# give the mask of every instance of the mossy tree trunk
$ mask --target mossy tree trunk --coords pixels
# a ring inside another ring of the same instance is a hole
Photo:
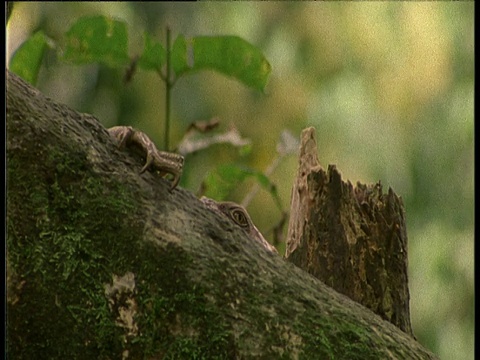
[[[106,131],[94,117],[76,112],[52,101],[7,71],[7,349],[10,359],[167,359],[298,359],[431,359],[436,358],[408,335],[362,306],[335,291],[279,256],[268,252],[228,221],[210,211],[191,193],[180,188],[169,193],[169,183],[154,173],[139,174],[142,164],[141,160],[117,149]]]

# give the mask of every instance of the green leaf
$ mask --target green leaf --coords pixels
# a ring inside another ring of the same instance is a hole
[[[173,70],[178,77],[190,70],[194,70],[187,63],[187,41],[183,35],[179,35],[174,42],[171,52],[171,62]]]
[[[44,54],[47,48],[47,39],[45,35],[42,31],[38,31],[26,41],[17,49],[12,58],[9,65],[9,69],[16,74],[33,85],[35,85],[37,81],[40,68]]]
[[[266,85],[271,70],[271,66],[259,49],[241,38],[236,36],[218,36],[214,37],[202,36],[186,40],[183,36],[179,36],[176,40],[172,49],[172,64],[177,77],[190,72],[208,69],[216,71],[228,76],[233,77],[246,85],[254,88],[263,91]]]
[[[219,201],[225,200],[234,188],[248,176],[251,175],[248,170],[237,165],[220,165],[213,171],[208,174],[204,182],[206,190],[204,195],[210,198],[213,198]]]
[[[266,175],[261,172],[254,169],[233,164],[219,165],[216,169],[208,174],[204,182],[206,190],[204,195],[210,198],[213,198],[219,201],[225,200],[232,191],[243,181],[247,178],[253,176],[262,188],[266,189],[270,193],[277,205],[281,203],[275,186]]]
[[[128,42],[127,29],[125,23],[103,16],[82,17],[66,32],[66,44],[63,59],[76,64],[82,64],[98,62],[114,67],[126,66],[129,62],[128,51]]]
[[[144,37],[144,48],[143,53],[139,59],[138,66],[146,70],[155,70],[160,71],[162,66],[166,63],[166,51],[163,46],[159,43],[155,42],[152,36],[145,32]]]

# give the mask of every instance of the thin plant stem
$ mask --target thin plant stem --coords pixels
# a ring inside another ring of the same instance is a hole
[[[166,34],[166,50],[167,54],[166,65],[166,82],[165,80],[166,88],[165,111],[165,124],[164,143],[164,147],[165,151],[169,151],[169,142],[170,120],[171,90],[172,86],[171,71],[170,66],[171,68],[171,34],[170,29],[167,25]]]
[[[264,175],[269,176],[273,173],[280,164],[283,159],[286,155],[284,154],[279,154],[271,163],[264,172]],[[256,183],[245,197],[241,203],[242,206],[246,208],[253,199],[260,189],[260,184]],[[283,212],[282,206],[277,196],[273,196],[274,201],[281,212]]]

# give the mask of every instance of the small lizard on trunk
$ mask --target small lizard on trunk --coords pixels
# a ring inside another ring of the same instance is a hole
[[[173,176],[171,191],[177,186],[181,176],[184,162],[184,158],[181,155],[158,150],[150,138],[144,133],[129,126],[116,126],[108,129],[108,131],[120,149],[129,148],[136,151],[147,160],[139,173],[142,173],[151,168],[160,172],[162,176],[168,174]],[[224,216],[242,229],[253,239],[257,241],[269,251],[277,254],[277,251],[263,236],[253,223],[246,210],[241,206],[232,202],[217,202],[203,196],[200,200],[211,210]]]
[[[121,150],[127,147],[136,151],[142,156],[146,158],[146,162],[140,172],[142,173],[151,168],[160,172],[162,176],[168,174],[172,175],[173,179],[171,187],[171,191],[177,186],[182,173],[184,160],[183,156],[173,153],[158,150],[150,138],[144,133],[129,126],[114,126],[116,127],[109,128],[108,131]]]

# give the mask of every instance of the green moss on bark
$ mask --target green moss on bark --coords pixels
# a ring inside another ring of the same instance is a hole
[[[153,269],[147,266],[140,267],[138,274],[140,283],[138,296],[140,315],[138,319],[140,334],[134,341],[139,353],[156,358],[169,359],[220,359],[233,358],[233,343],[232,334],[226,326],[227,322],[223,319],[216,306],[208,301],[205,290],[194,284],[189,279],[189,272],[194,271],[192,262],[182,250],[171,245],[164,249],[155,248],[146,245],[142,257],[144,264],[159,264]]]
[[[87,358],[111,358],[111,354],[121,355],[126,349],[130,358],[157,357],[167,359],[228,359],[233,352],[231,335],[213,306],[205,298],[204,291],[188,281],[189,260],[187,255],[179,256],[181,249],[170,247],[163,249],[139,240],[144,223],[138,221],[142,216],[134,206],[135,193],[124,185],[96,175],[93,170],[87,167],[86,154],[81,152],[58,151],[58,147],[51,146],[41,149],[46,155],[37,168],[27,169],[20,164],[33,162],[23,157],[39,155],[17,151],[8,159],[8,209],[11,216],[7,240],[9,262],[11,291],[18,298],[8,305],[9,356],[18,359],[45,358],[74,358],[81,353]],[[113,274],[123,274],[128,271],[135,274],[136,289],[134,295],[138,307],[134,321],[139,330],[137,334],[131,336],[120,326],[105,294],[105,284],[111,283]],[[28,313],[35,308],[35,314]]]
[[[17,300],[8,305],[8,328],[9,333],[8,352],[10,357],[18,359],[67,357],[80,353],[95,356],[122,346],[120,334],[109,311],[102,284],[110,280],[112,272],[118,271],[122,266],[118,259],[124,259],[125,255],[119,256],[123,244],[131,243],[140,229],[131,226],[127,218],[134,210],[131,192],[121,184],[113,182],[107,184],[97,178],[91,169],[86,167],[86,154],[81,152],[61,151],[56,147],[43,146],[38,153],[14,151],[8,159],[8,214],[7,244],[9,264],[9,292],[14,293]],[[121,226],[120,236],[113,247],[111,234],[112,226]],[[39,164],[33,168],[24,168],[24,163]],[[36,157],[36,161],[27,160],[30,155]]]

